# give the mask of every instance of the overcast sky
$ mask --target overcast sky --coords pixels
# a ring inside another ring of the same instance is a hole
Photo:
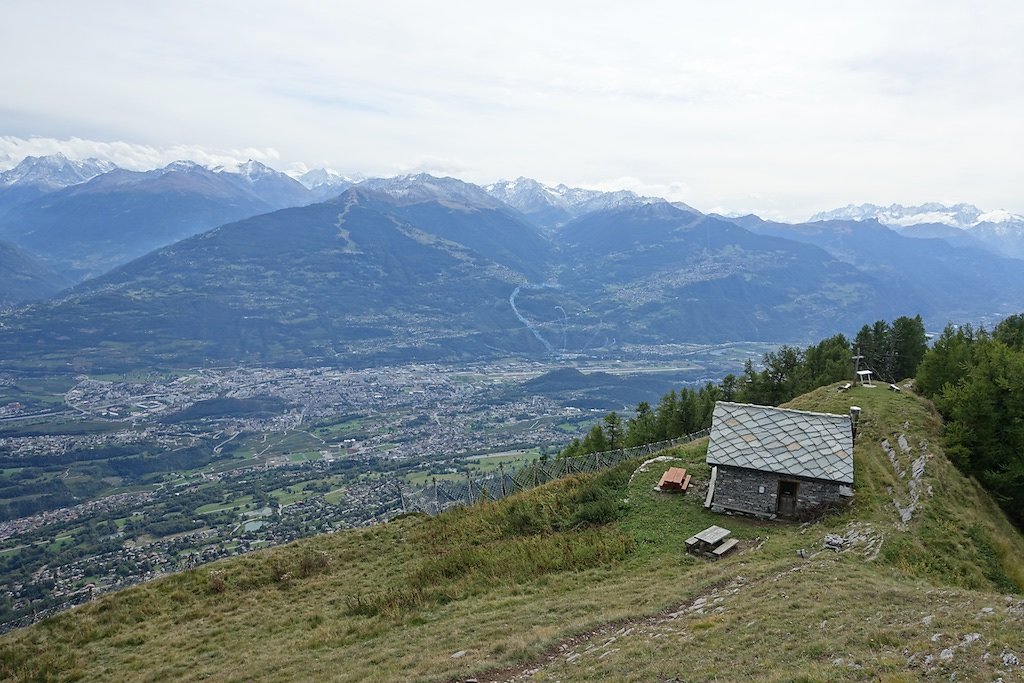
[[[0,168],[8,168],[26,155],[63,151],[70,156],[103,156],[128,167],[149,168],[183,157],[209,164],[252,157],[284,171],[325,166],[347,173],[385,175],[422,170],[481,183],[523,175],[547,182],[611,189],[623,187],[687,202],[697,208],[797,219],[848,203],[967,202],[1024,213],[1024,2],[712,2],[367,2],[327,3],[248,1],[105,2],[4,0],[0,6]]]

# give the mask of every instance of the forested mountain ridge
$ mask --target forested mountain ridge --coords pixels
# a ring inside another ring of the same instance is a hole
[[[818,247],[756,234],[719,218],[696,214],[662,201],[621,206],[584,216],[564,226],[558,235],[563,251],[574,256],[562,279],[592,298],[603,297],[607,321],[619,321],[613,332],[620,339],[635,337],[652,344],[656,339],[683,338],[699,341],[723,341],[729,339],[787,339],[787,331],[800,330],[799,337],[814,338],[833,330],[850,327],[876,311],[892,316],[891,283],[873,273],[840,262]]]
[[[615,353],[628,344],[659,344],[685,337],[700,342],[729,341],[746,334],[755,339],[780,339],[862,319],[866,310],[886,307],[873,277],[837,261],[815,247],[752,234],[730,224],[698,217],[664,203],[636,205],[594,215],[566,226],[561,248],[513,210],[494,204],[453,203],[446,197],[406,201],[355,187],[331,202],[276,212],[228,225],[167,247],[77,287],[59,300],[40,304],[12,318],[0,335],[0,347],[10,345],[12,359],[46,342],[51,353],[70,354],[83,368],[91,365],[229,362],[365,362],[374,358],[454,359],[498,354]]]
[[[1020,277],[1022,263],[1019,259],[991,253],[979,242],[952,242],[938,238],[914,238],[871,219],[861,221],[831,220],[792,225],[751,219],[739,223],[754,233],[774,236],[820,246],[835,258],[888,279],[905,292],[911,292],[918,305],[914,310],[932,320],[936,315],[945,320],[966,315],[968,311],[982,309],[986,306],[1011,311],[1024,297],[1024,281]],[[973,239],[961,232],[964,241]]]
[[[987,319],[1008,314],[1024,290],[1024,270],[1013,260],[943,241],[908,239],[879,225],[837,221],[793,226],[705,215],[688,207],[626,193],[588,193],[562,188],[566,205],[584,213],[552,229],[479,187],[456,179],[419,175],[361,181],[339,198],[279,213],[266,213],[272,206],[303,201],[309,189],[252,161],[236,170],[213,171],[182,162],[144,175],[116,169],[49,194],[0,218],[0,229],[19,234],[20,241],[48,245],[52,260],[77,277],[125,260],[130,254],[203,228],[193,220],[261,214],[167,246],[80,285],[63,297],[8,314],[0,331],[5,360],[64,368],[177,367],[215,363],[336,363],[354,365],[391,360],[453,360],[510,355],[539,358],[578,355],[630,358],[676,342],[715,343],[734,341],[803,342],[842,330],[852,332],[862,320],[920,311],[933,321]],[[290,267],[282,269],[279,253],[290,254]],[[37,223],[17,219],[31,209]],[[74,226],[74,240],[56,237]]]
[[[23,250],[8,242],[0,241],[0,306],[6,306],[49,297],[70,285],[69,281]]]
[[[515,319],[507,297],[523,276],[496,261],[382,211],[380,201],[353,190],[336,201],[275,212],[228,225],[161,249],[70,291],[66,296],[25,313],[18,334],[0,336],[0,342],[37,344],[56,333],[48,348],[105,364],[202,364],[211,358],[302,364],[348,356],[383,357],[379,342],[385,339],[397,355],[403,348],[419,358],[459,354],[483,344],[505,345],[530,333]],[[118,349],[116,358],[104,355],[102,347]],[[513,231],[533,229],[514,223]]]

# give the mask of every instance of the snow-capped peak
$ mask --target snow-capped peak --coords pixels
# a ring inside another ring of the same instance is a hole
[[[359,178],[346,176],[332,169],[322,168],[318,168],[307,171],[295,178],[308,189],[315,189],[341,187],[347,187],[364,178]]]
[[[609,192],[568,186],[563,183],[555,186],[545,185],[529,178],[520,177],[514,180],[501,180],[484,188],[490,195],[526,213],[533,213],[543,208],[554,207],[565,211],[571,218],[594,210],[608,209],[626,205],[645,204],[663,201],[662,199],[641,196],[629,190],[621,190]]]
[[[564,184],[559,185],[547,188],[549,192],[563,199],[571,206],[578,206],[598,198],[606,193],[600,191],[575,187],[570,187]],[[630,195],[636,196],[634,193],[627,191],[619,191],[626,192]]]
[[[520,177],[513,180],[501,180],[482,188],[491,196],[527,214],[554,208],[570,212],[571,203],[562,196],[553,188],[543,185],[537,181],[529,178]]]
[[[372,178],[358,183],[357,187],[385,194],[404,202],[412,202],[440,200],[479,207],[495,208],[501,205],[481,187],[450,177],[436,177],[426,173],[420,173],[389,178]]]
[[[532,179],[520,177],[514,180],[501,180],[484,188],[490,195],[515,208],[543,227],[554,228],[582,215],[596,211],[663,203],[664,199],[639,195],[629,190],[605,191],[568,186],[564,184],[546,185]],[[689,212],[700,213],[689,207],[685,207]]]
[[[262,163],[251,159],[250,159],[240,164],[239,163],[237,172],[241,175],[247,178],[252,179],[268,175],[276,175],[278,172]]]
[[[256,160],[248,159],[250,160],[229,165],[219,166],[211,170],[218,173],[229,173],[241,176],[251,182],[255,182],[263,178],[281,175],[278,171]]]
[[[620,190],[607,192],[599,192],[587,199],[575,205],[582,213],[586,213],[597,210],[604,210],[623,207],[661,203],[667,203],[664,199],[652,197],[641,196],[630,190]],[[568,188],[570,192],[594,192],[575,188]]]
[[[810,221],[831,220],[867,220],[874,219],[885,225],[899,227],[923,224],[942,224],[962,229],[968,229],[983,223],[1003,223],[1024,221],[1024,216],[1001,210],[985,212],[970,204],[962,203],[949,206],[938,203],[927,203],[917,206],[904,206],[895,204],[885,207],[871,204],[851,205],[838,209],[817,213]]]
[[[201,170],[205,171],[210,170],[205,167],[191,160],[179,160],[170,163],[160,169],[156,169],[156,173],[164,173],[175,172],[188,173]]]
[[[978,218],[978,223],[1001,223],[1018,222],[1024,220],[1024,216],[1004,210],[993,210],[981,214]]]
[[[98,175],[114,170],[116,166],[110,162],[92,158],[79,161],[68,159],[62,152],[46,156],[28,156],[13,168],[0,174],[0,186],[25,185],[32,185],[54,190],[85,182]]]

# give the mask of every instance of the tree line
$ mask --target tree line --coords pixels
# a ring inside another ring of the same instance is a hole
[[[728,374],[718,383],[708,383],[698,389],[683,388],[665,394],[654,408],[647,401],[637,404],[634,416],[624,420],[617,412],[610,412],[581,439],[575,439],[559,453],[559,457],[575,456],[672,439],[710,427],[715,402],[720,400],[767,405],[778,405],[818,387],[854,378],[854,355],[862,356],[859,367],[872,369],[879,377],[891,382],[913,376],[927,349],[927,340],[923,321],[919,315],[912,318],[904,316],[889,323],[882,320],[863,326],[852,343],[844,334],[837,334],[805,348],[785,345],[763,355],[759,369],[748,359],[741,375]]]
[[[996,499],[1017,525],[1024,528],[1024,314],[1007,317],[990,332],[967,325],[957,327],[948,325],[925,355],[917,372],[916,386],[923,395],[931,398],[946,421],[945,442],[947,456],[965,473],[976,478]]]

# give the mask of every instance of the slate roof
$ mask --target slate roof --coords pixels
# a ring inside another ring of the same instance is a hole
[[[707,455],[708,464],[740,467],[795,476],[853,484],[853,442],[850,416],[810,412],[747,404],[716,402]]]

